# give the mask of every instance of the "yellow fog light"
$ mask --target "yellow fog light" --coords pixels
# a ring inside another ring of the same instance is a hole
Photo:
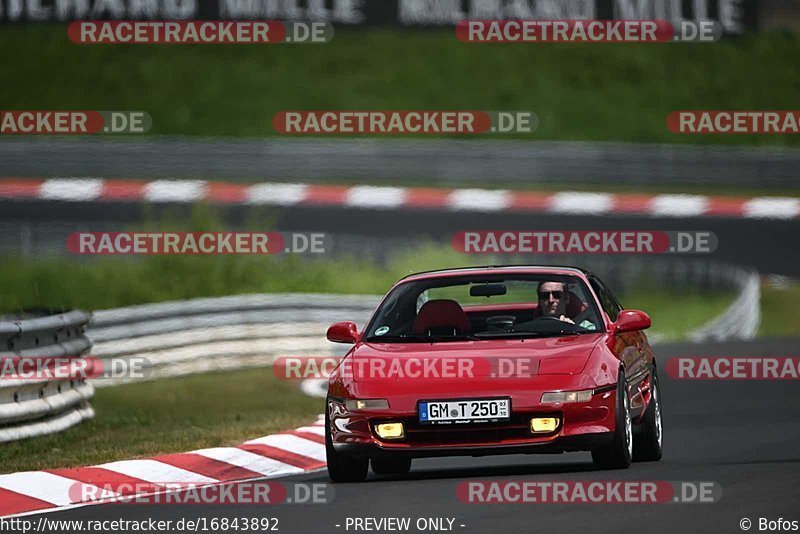
[[[400,439],[404,437],[404,427],[402,423],[385,423],[376,425],[375,429],[377,434],[383,439]]]
[[[554,432],[558,428],[559,422],[559,418],[555,417],[536,417],[531,419],[530,424],[531,433],[547,433]]]

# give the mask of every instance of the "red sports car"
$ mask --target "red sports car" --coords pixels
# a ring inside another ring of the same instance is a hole
[[[329,341],[355,344],[330,377],[326,407],[326,446],[329,477],[337,482],[364,481],[371,461],[374,473],[402,475],[409,471],[412,459],[422,457],[590,451],[597,468],[627,468],[632,460],[655,461],[662,457],[662,431],[660,393],[654,354],[643,331],[652,324],[646,312],[624,309],[608,287],[591,272],[571,267],[494,266],[425,272],[402,278],[385,297],[361,333],[353,322],[336,323],[327,330]]]

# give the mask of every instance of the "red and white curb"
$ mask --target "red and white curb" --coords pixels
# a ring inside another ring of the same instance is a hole
[[[267,183],[247,184],[192,180],[161,180],[147,181],[85,178],[21,179],[0,179],[0,199],[82,202],[123,202],[188,203],[203,201],[221,204],[295,206],[336,206],[361,209],[410,209],[491,212],[517,212],[551,214],[596,215],[606,214],[639,215],[658,217],[700,217],[715,216],[745,218],[790,219],[800,218],[800,197],[720,197],[684,194],[641,195],[592,192],[546,192],[476,189],[323,185],[295,183]]]
[[[118,461],[94,466],[15,473],[0,475],[0,517],[47,512],[88,505],[94,503],[77,500],[75,488],[78,484],[87,489],[86,493],[101,496],[104,502],[114,498],[131,497],[131,488],[150,488],[150,493],[167,492],[166,484],[184,483],[202,485],[217,485],[225,483],[293,475],[320,469],[326,465],[324,438],[324,422],[321,416],[315,423],[292,430],[251,440],[235,447],[218,447],[140,459]]]

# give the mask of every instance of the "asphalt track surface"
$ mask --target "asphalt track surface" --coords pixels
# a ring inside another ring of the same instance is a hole
[[[280,532],[291,534],[356,532],[345,528],[347,517],[410,517],[412,525],[420,517],[454,517],[454,532],[495,533],[501,532],[598,533],[642,532],[649,533],[740,533],[739,521],[747,516],[754,523],[751,532],[758,532],[758,518],[800,520],[800,390],[797,381],[676,381],[661,372],[664,413],[665,455],[659,463],[636,463],[628,470],[594,471],[588,453],[414,460],[411,473],[405,480],[371,474],[367,482],[359,484],[336,484],[334,502],[324,505],[251,505],[201,507],[197,505],[97,505],[48,514],[49,519],[137,519],[174,520],[202,517],[278,517]],[[717,503],[693,504],[464,504],[456,498],[457,483],[472,480],[492,481],[496,479],[540,482],[570,480],[714,481],[722,487],[722,497]],[[660,345],[655,351],[662,370],[668,358],[680,356],[778,356],[795,355],[800,338],[733,343]],[[313,472],[286,481],[328,482],[325,472]]]
[[[718,249],[711,255],[690,255],[696,259],[708,259],[756,268],[761,273],[800,277],[800,248],[796,247],[800,219],[787,220],[746,219],[718,217],[694,218],[655,218],[643,216],[585,216],[512,213],[485,213],[403,209],[381,210],[297,206],[290,208],[252,208],[237,206],[222,209],[222,216],[234,225],[242,224],[256,216],[262,218],[270,228],[279,231],[323,232],[333,234],[335,251],[337,235],[362,236],[374,239],[376,246],[384,239],[384,252],[391,252],[399,241],[413,243],[428,239],[449,243],[454,233],[466,230],[592,230],[711,231],[720,239]],[[59,224],[63,227],[63,235],[54,237],[54,250],[62,250],[65,237],[71,232],[89,229],[96,231],[120,230],[118,224],[134,224],[142,220],[147,208],[150,218],[162,211],[173,215],[190,213],[191,207],[176,205],[150,206],[146,208],[141,204],[108,202],[84,203],[36,201],[0,201],[0,222]],[[509,255],[508,262],[513,264],[515,256]],[[347,252],[357,255],[360,250],[354,249]]]

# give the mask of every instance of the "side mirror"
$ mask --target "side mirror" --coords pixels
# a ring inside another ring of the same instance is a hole
[[[622,310],[619,314],[613,326],[613,333],[619,333],[645,330],[651,326],[651,319],[645,312],[637,310]]]
[[[327,331],[327,339],[332,342],[353,344],[358,342],[359,336],[356,323],[347,321],[349,322],[342,322],[336,323],[329,327]]]

